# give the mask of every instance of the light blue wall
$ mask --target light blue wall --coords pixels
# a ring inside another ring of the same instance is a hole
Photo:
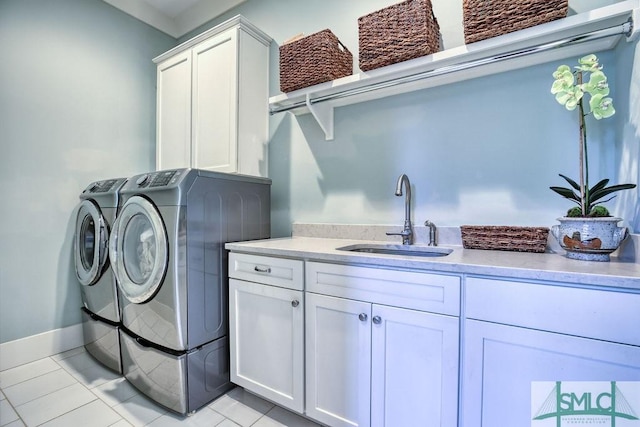
[[[271,117],[270,174],[273,180],[273,236],[289,236],[291,222],[383,224],[401,224],[404,216],[402,199],[393,196],[397,176],[406,172],[412,183],[414,200],[413,221],[420,225],[428,218],[440,226],[470,224],[519,225],[552,225],[572,204],[549,190],[549,186],[566,184],[557,173],[578,177],[578,136],[577,113],[570,113],[557,103],[549,92],[553,79],[550,74],[562,63],[574,64],[577,57],[564,61],[542,64],[524,69],[335,109],[335,140],[328,142],[310,115],[298,116],[282,113]],[[271,49],[271,95],[278,94],[278,44],[298,33],[310,34],[329,27],[357,58],[358,44],[357,18],[396,2],[388,0],[306,0],[250,0],[188,35],[185,39],[240,12],[275,39]],[[621,48],[599,55],[612,81],[613,91],[622,98],[617,102],[619,113],[614,120],[589,123],[591,181],[607,177],[637,183],[638,130],[629,124],[629,108],[624,108],[628,91],[634,44],[622,43]],[[439,20],[446,49],[463,43],[460,1],[432,0],[434,10]],[[630,191],[608,205],[614,214],[623,215],[636,231],[640,231],[638,193]],[[614,3],[606,0],[570,1],[571,14]],[[633,154],[636,174],[622,173]]]
[[[93,180],[133,175],[154,168],[155,144],[155,65],[150,59],[176,45],[176,40],[136,20],[99,0],[0,0],[0,189],[0,343],[79,323],[81,303],[71,257],[74,211],[80,192]]]

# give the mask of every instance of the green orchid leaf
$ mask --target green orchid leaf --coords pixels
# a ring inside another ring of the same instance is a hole
[[[603,179],[593,186],[589,191],[591,193],[593,193],[601,189],[605,188],[609,181],[609,179]]]
[[[551,186],[553,187],[549,187],[551,190],[564,197],[575,202],[580,205],[580,197],[575,194],[572,190],[567,188],[561,187]]]
[[[597,196],[597,192],[605,188],[609,181],[609,179],[603,179],[596,184],[590,189],[589,190],[587,194],[585,194],[586,199],[585,201],[585,205],[590,206],[592,206],[593,202],[597,199],[592,198],[595,193]]]
[[[570,178],[562,174],[559,174],[559,177],[560,176],[566,180],[573,188],[579,192],[580,190],[580,185],[576,182]]]
[[[594,204],[594,202],[612,193],[624,190],[636,188],[636,184],[620,184],[604,188],[598,190],[590,193],[590,204]]]

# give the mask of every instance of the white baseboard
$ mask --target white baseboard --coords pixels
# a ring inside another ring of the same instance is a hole
[[[8,369],[69,350],[84,345],[84,341],[81,323],[71,326],[46,332],[16,340],[0,344],[0,371]]]

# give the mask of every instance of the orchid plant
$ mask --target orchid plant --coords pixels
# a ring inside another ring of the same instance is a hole
[[[559,175],[568,182],[572,188],[552,186],[551,190],[578,204],[578,207],[571,208],[567,213],[568,217],[609,216],[608,210],[600,204],[611,200],[615,195],[605,200],[601,199],[617,191],[635,188],[636,184],[623,184],[608,186],[609,179],[603,179],[592,187],[589,186],[589,177],[587,139],[587,132],[585,118],[590,114],[597,120],[613,116],[615,112],[612,99],[608,96],[610,92],[606,76],[595,55],[591,54],[579,59],[579,64],[573,71],[568,65],[562,65],[553,73],[554,81],[550,92],[555,95],[556,100],[568,110],[573,112],[578,107],[580,132],[580,148],[579,153],[580,169],[579,183],[562,174]],[[583,103],[586,94],[590,97],[588,104],[589,112],[585,112],[585,107]],[[588,75],[589,79],[586,83],[582,80]]]

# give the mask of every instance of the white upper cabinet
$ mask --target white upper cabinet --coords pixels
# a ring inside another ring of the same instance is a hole
[[[224,172],[237,172],[237,148],[238,135],[237,122],[238,91],[237,60],[238,32],[233,28],[194,47],[192,51],[192,87],[191,114],[192,118],[191,163],[194,167]]]
[[[153,60],[157,63],[157,123],[156,166],[157,170],[185,167],[191,167],[221,172],[236,173],[258,176],[267,176],[269,46],[271,39],[243,18],[238,16],[190,40]]]
[[[174,56],[158,65],[157,78],[158,91],[157,96],[157,146],[156,161],[157,169],[170,169],[184,167],[190,165],[191,117],[191,51]]]

